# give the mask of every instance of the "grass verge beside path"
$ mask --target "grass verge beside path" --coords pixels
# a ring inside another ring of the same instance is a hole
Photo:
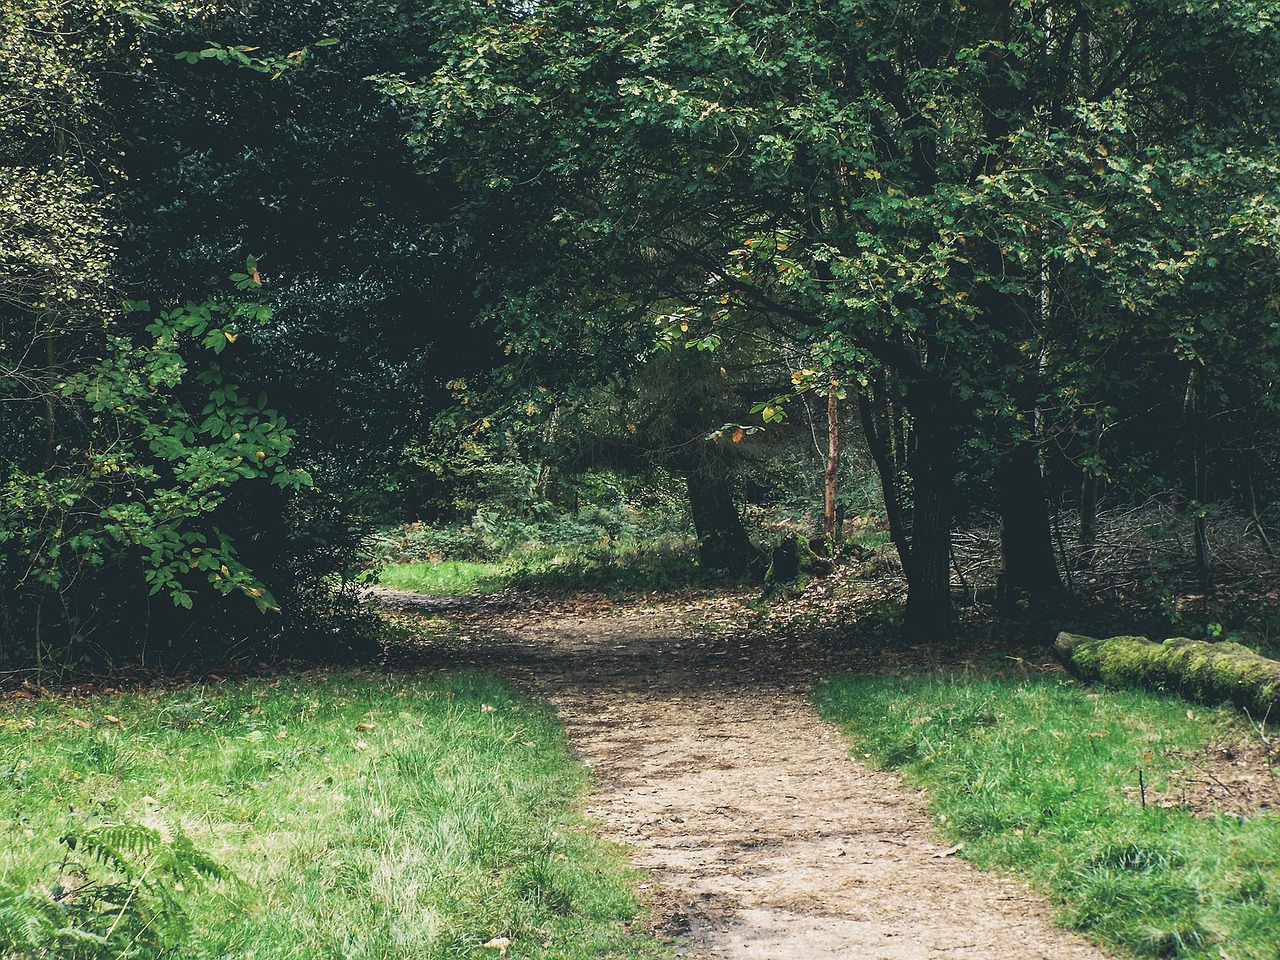
[[[164,692],[0,701],[0,935],[21,909],[14,895],[93,905],[93,883],[111,880],[111,870],[85,857],[85,878],[64,862],[83,856],[86,844],[70,855],[60,837],[110,824],[150,824],[164,839],[183,835],[240,879],[197,889],[166,890],[188,915],[186,942],[170,954],[190,958],[362,958],[384,960],[517,957],[636,960],[664,955],[654,941],[632,925],[639,909],[618,857],[589,836],[574,811],[586,778],[569,757],[561,728],[548,706],[518,698],[496,680],[464,675],[417,679],[355,672],[196,686]],[[115,957],[118,953],[64,939],[51,956]],[[116,906],[96,903],[106,918],[84,917],[85,930],[105,933]],[[138,945],[156,931],[144,917]],[[23,955],[0,941],[0,956]]]
[[[503,565],[494,563],[477,563],[458,561],[439,561],[387,565],[379,571],[378,581],[382,586],[432,595],[449,596],[494,592],[506,586],[507,572]]]
[[[1194,815],[1186,809],[1167,809],[1151,801],[1164,791],[1181,752],[1201,748],[1215,732],[1244,722],[1234,714],[1140,693],[1094,691],[1069,681],[1050,678],[1002,681],[940,676],[931,678],[844,677],[827,682],[815,694],[820,711],[854,738],[853,752],[884,767],[900,769],[911,783],[927,788],[940,830],[965,846],[961,854],[982,868],[1011,868],[1052,898],[1067,925],[1092,933],[1101,943],[1146,956],[1171,956],[1212,960],[1280,960],[1280,816],[1271,811],[1244,818],[1233,815]],[[1139,773],[1149,802],[1142,806]]]
[[[685,544],[665,545],[660,544],[566,549],[540,548],[524,553],[514,552],[501,563],[474,563],[458,561],[438,561],[387,564],[378,570],[378,581],[382,586],[433,595],[457,595],[491,593],[508,587],[542,594],[577,593],[585,591],[620,592],[646,592],[708,587],[734,581],[698,568],[693,548]]]

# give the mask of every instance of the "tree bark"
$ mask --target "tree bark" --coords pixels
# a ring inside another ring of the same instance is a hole
[[[1096,554],[1098,496],[1099,492],[1099,478],[1094,471],[1086,469],[1082,479],[1080,495],[1080,538],[1084,562],[1092,567]]]
[[[824,535],[833,545],[838,539],[836,494],[837,474],[840,448],[838,382],[833,376],[829,381],[827,410],[828,418],[828,453],[825,469],[825,508]]]
[[[997,484],[1002,523],[1001,532],[1001,569],[998,584],[998,597],[1002,604],[1013,605],[1028,602],[1039,607],[1062,597],[1063,586],[1054,555],[1051,523],[1036,448],[1029,441],[1018,444],[997,470]]]
[[[908,462],[913,486],[910,562],[905,568],[908,587],[904,631],[908,638],[945,644],[954,641],[954,625],[950,586],[951,524],[953,513],[954,456],[947,383],[922,382],[913,385],[908,397],[908,404],[915,422],[915,445]]]
[[[878,471],[890,536],[905,571],[910,566],[910,531],[905,514],[899,479],[900,468],[898,430],[900,417],[885,394],[882,377],[879,388],[860,392],[858,398],[859,414],[870,452]]]
[[[750,541],[733,496],[729,477],[710,460],[693,464],[686,472],[687,491],[698,545],[699,563],[706,569],[740,576],[760,572],[762,565],[762,554]]]

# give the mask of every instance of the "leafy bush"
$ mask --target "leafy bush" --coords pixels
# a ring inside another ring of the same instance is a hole
[[[67,374],[48,401],[52,419],[47,447],[19,449],[0,473],[0,497],[6,504],[0,523],[0,663],[65,666],[83,656],[92,623],[101,627],[100,647],[110,656],[122,655],[137,638],[139,596],[159,596],[190,610],[197,592],[242,596],[261,612],[278,608],[277,599],[249,565],[221,520],[246,481],[265,481],[277,491],[300,490],[312,484],[308,473],[288,464],[294,435],[263,394],[248,396],[211,358],[194,364],[187,354],[221,355],[249,326],[266,322],[271,311],[249,297],[234,303],[204,302],[161,312],[137,337],[109,334],[100,360]],[[247,273],[236,281],[243,291],[256,283]]]

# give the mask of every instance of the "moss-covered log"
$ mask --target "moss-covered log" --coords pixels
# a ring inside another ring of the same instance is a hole
[[[1054,645],[1055,656],[1074,674],[1084,679],[1101,681],[1111,686],[1134,686],[1155,690],[1173,690],[1187,696],[1214,703],[1229,701],[1246,710],[1257,719],[1269,718],[1280,722],[1280,661],[1268,659],[1236,643],[1212,643],[1184,638],[1173,638],[1160,643],[1141,637],[1127,636],[1099,639],[1064,632],[1059,634]]]

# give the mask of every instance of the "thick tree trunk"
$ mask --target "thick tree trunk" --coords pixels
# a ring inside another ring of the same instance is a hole
[[[739,576],[762,571],[763,555],[751,542],[741,519],[728,477],[711,462],[694,464],[686,473],[688,497],[698,545],[699,562],[705,569],[728,573]]]
[[[1006,605],[1029,603],[1037,607],[1061,598],[1063,586],[1054,555],[1051,523],[1045,496],[1043,479],[1035,447],[1025,442],[1018,445],[998,469],[997,483],[1002,522],[1001,535],[1001,570],[998,585],[999,600]]]
[[[909,638],[945,644],[955,639],[950,583],[951,530],[954,474],[953,449],[946,383],[919,383],[913,386],[908,402],[915,422],[915,446],[909,462],[913,491],[910,562],[906,567],[908,587],[904,631]]]

